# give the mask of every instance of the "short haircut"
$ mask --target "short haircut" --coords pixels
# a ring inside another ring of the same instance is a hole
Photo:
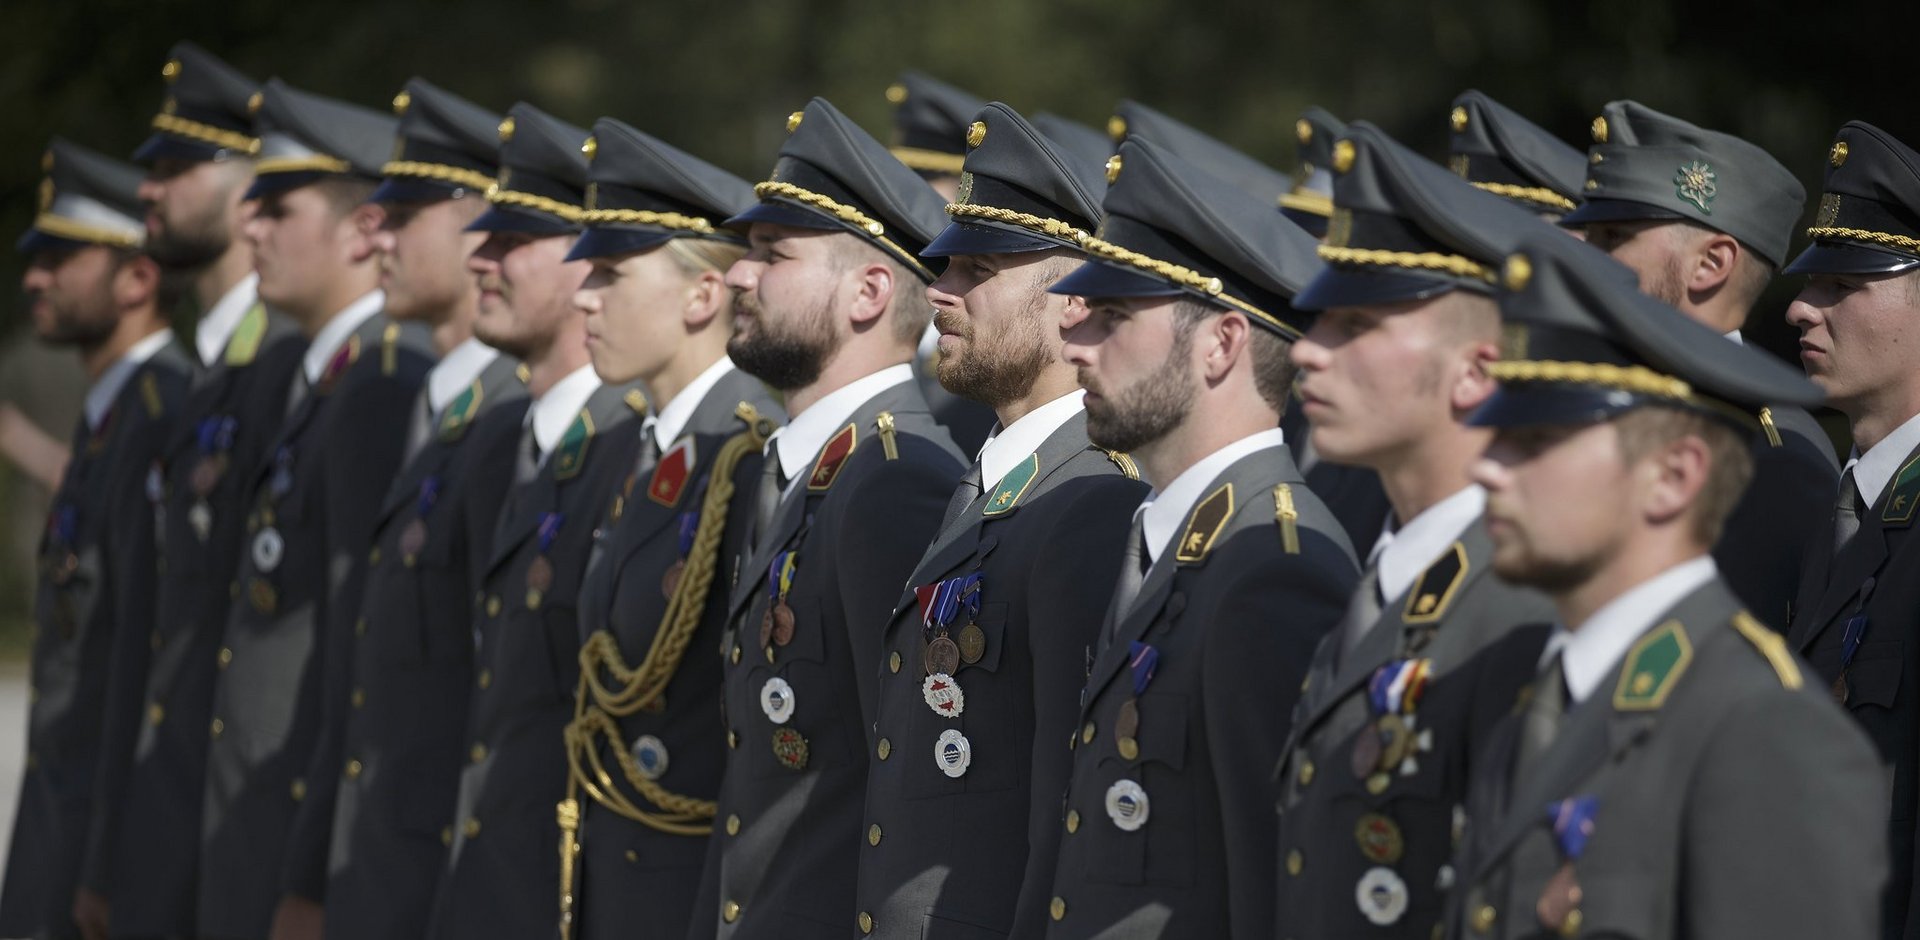
[[[369,199],[379,184],[375,181],[344,176],[326,176],[311,184],[326,200],[335,215],[343,218]]]
[[[1250,321],[1249,355],[1257,389],[1263,401],[1284,416],[1297,370],[1290,357],[1291,342],[1268,329]],[[1209,317],[1226,313],[1228,309],[1190,298],[1183,298],[1176,303],[1174,310],[1176,335],[1184,342],[1189,339],[1200,323]]]
[[[895,341],[916,346],[933,318],[933,310],[925,297],[926,281],[895,258],[863,239],[850,233],[835,233],[845,236],[834,240],[832,258],[842,272],[857,266],[878,262],[886,265],[892,273],[895,287],[889,305]]]
[[[1705,547],[1716,543],[1728,518],[1752,479],[1754,468],[1749,435],[1737,431],[1725,421],[1688,410],[1663,406],[1646,406],[1631,410],[1614,420],[1623,462],[1630,465],[1685,436],[1699,437],[1707,447],[1710,463],[1708,476],[1691,510],[1692,535]]]
[[[708,271],[723,274],[746,253],[746,246],[739,243],[702,238],[673,238],[666,243],[667,255],[687,277],[692,278]]]

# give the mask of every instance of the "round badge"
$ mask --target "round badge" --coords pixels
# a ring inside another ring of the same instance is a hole
[[[1407,886],[1402,878],[1393,870],[1383,867],[1374,867],[1365,872],[1356,886],[1356,902],[1362,914],[1373,924],[1379,926],[1390,926],[1404,916],[1409,905],[1409,896]]]
[[[662,741],[653,735],[642,735],[632,743],[631,752],[642,776],[650,780],[658,780],[664,773],[668,764],[668,753]]]
[[[210,506],[205,500],[197,501],[190,507],[187,518],[198,540],[204,542],[210,537],[213,520],[213,514]]]
[[[1404,839],[1401,829],[1391,818],[1375,813],[1368,813],[1361,816],[1355,827],[1355,837],[1361,852],[1369,861],[1379,865],[1391,865],[1399,861],[1404,851]]]
[[[686,567],[684,560],[678,560],[671,565],[664,574],[662,580],[662,589],[664,597],[671,599],[675,592]]]
[[[958,718],[964,711],[965,704],[963,690],[952,677],[944,673],[936,673],[925,678],[923,682],[923,697],[935,714],[945,718]]]
[[[960,659],[960,652],[956,642],[945,636],[938,636],[929,642],[923,658],[923,665],[927,674],[944,673],[950,675],[957,670]]]
[[[1536,913],[1541,923],[1554,931],[1570,934],[1577,929],[1580,905],[1583,899],[1583,890],[1579,884],[1571,862],[1562,864],[1545,887],[1536,905]],[[1566,930],[1570,922],[1574,925],[1573,930]]]
[[[767,679],[760,692],[760,701],[763,711],[770,720],[777,724],[785,724],[792,717],[795,707],[794,691],[786,680],[778,676]]]
[[[958,633],[958,646],[961,658],[966,664],[977,664],[984,655],[986,643],[984,632],[975,624],[969,623]]]
[[[967,738],[957,729],[949,729],[942,732],[935,743],[934,754],[937,765],[945,775],[951,778],[961,778],[967,771],[971,762],[971,745]]]
[[[539,555],[530,563],[526,576],[526,583],[531,591],[544,593],[551,587],[554,574],[553,566],[550,560],[544,555]]]
[[[1356,778],[1363,779],[1374,773],[1380,765],[1382,750],[1380,735],[1372,725],[1363,727],[1357,734],[1354,740],[1351,756],[1350,767]]]
[[[794,730],[787,728],[775,729],[772,739],[772,748],[778,762],[783,766],[793,770],[804,770],[808,760],[808,745],[804,737]]]
[[[772,609],[772,620],[771,639],[774,645],[784,647],[790,643],[794,635],[795,623],[795,616],[791,608],[782,600]]]
[[[251,545],[251,557],[256,569],[262,573],[270,573],[276,569],[283,559],[285,548],[284,540],[276,528],[268,527],[258,532]]]
[[[427,527],[423,519],[415,518],[409,522],[402,532],[399,541],[399,547],[405,556],[417,556],[422,550],[427,540]]]
[[[1115,826],[1124,831],[1136,831],[1145,825],[1150,816],[1150,803],[1147,793],[1139,783],[1129,779],[1121,779],[1114,782],[1107,790],[1105,796],[1105,810]]]

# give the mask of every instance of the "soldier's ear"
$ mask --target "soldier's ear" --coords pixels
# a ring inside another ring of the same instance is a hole
[[[1744,251],[1735,239],[1722,233],[1712,232],[1698,239],[1687,266],[1683,271],[1685,286],[1691,295],[1709,295],[1727,286],[1734,274]]]
[[[122,310],[143,306],[154,301],[158,297],[162,276],[161,268],[150,256],[140,253],[129,253],[118,265],[111,281],[115,301]]]
[[[1231,371],[1237,362],[1244,360],[1252,367],[1251,341],[1253,328],[1245,316],[1237,311],[1228,311],[1203,320],[1198,328],[1200,337],[1211,340],[1212,344],[1205,354],[1203,373],[1209,383],[1217,382]]]
[[[385,220],[386,210],[381,204],[363,202],[353,207],[345,221],[352,228],[348,243],[348,257],[353,264],[365,263],[379,252],[376,238]]]
[[[723,273],[708,269],[701,272],[689,279],[688,292],[682,318],[688,328],[696,331],[705,327],[715,319],[721,311],[729,308],[732,296],[731,290],[726,286]]]

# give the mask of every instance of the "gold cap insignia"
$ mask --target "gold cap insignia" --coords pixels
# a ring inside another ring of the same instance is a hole
[[[968,146],[978,148],[984,141],[987,134],[987,127],[984,121],[975,121],[968,128],[966,139]]]
[[[513,117],[509,116],[502,120],[498,126],[498,134],[499,140],[503,143],[511,141],[515,130],[515,123]]]
[[[1464,132],[1469,125],[1469,115],[1464,107],[1457,106],[1452,109],[1450,116],[1450,124],[1453,132]]]
[[[1295,129],[1297,138],[1300,144],[1304,146],[1311,143],[1313,135],[1313,128],[1310,122],[1303,118],[1296,121]]]
[[[1333,166],[1336,172],[1344,174],[1350,170],[1356,158],[1356,148],[1350,140],[1343,139],[1336,142],[1333,149]]]
[[[788,117],[786,121],[786,129],[789,134],[793,133],[801,124],[804,118],[804,111],[794,111]]]
[[[1109,185],[1115,183],[1121,174],[1123,163],[1121,155],[1113,154],[1105,163],[1105,176]]]
[[[887,100],[891,103],[897,105],[906,101],[908,97],[908,89],[904,84],[896,82],[887,88],[885,94]]]
[[[249,98],[247,102],[247,110],[250,115],[257,115],[263,106],[264,100],[263,93],[256,91]]]
[[[162,77],[170,84],[177,80],[182,70],[182,61],[176,58],[170,60],[164,64],[161,73]]]
[[[392,99],[392,109],[395,115],[404,116],[407,112],[411,103],[411,97],[409,92],[402,90]]]
[[[597,154],[597,138],[590,135],[585,139],[580,148],[582,153],[588,162],[592,162],[595,158]]]
[[[1609,135],[1607,122],[1604,116],[1596,116],[1591,125],[1591,135],[1594,142],[1603,144],[1608,142]]]
[[[1124,118],[1118,115],[1112,115],[1107,122],[1107,131],[1111,139],[1118,143],[1127,135],[1127,124]]]
[[[1503,284],[1508,291],[1517,293],[1524,290],[1530,282],[1532,273],[1530,260],[1524,253],[1515,253],[1506,259],[1503,269]]]
[[[1848,144],[1844,141],[1836,141],[1831,148],[1829,156],[1830,164],[1837,168],[1844,164],[1848,156],[1849,151]]]

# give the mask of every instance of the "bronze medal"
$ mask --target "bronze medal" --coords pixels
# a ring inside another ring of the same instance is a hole
[[[957,670],[960,657],[960,652],[956,642],[942,634],[930,641],[925,652],[923,665],[927,674],[944,673],[950,675]]]
[[[49,566],[50,579],[54,584],[63,586],[69,582],[77,569],[78,562],[77,555],[71,552],[66,552],[52,561]]]
[[[1381,748],[1380,761],[1376,768],[1385,771],[1400,765],[1411,751],[1414,741],[1413,734],[1402,718],[1397,715],[1388,714],[1381,717],[1377,725]]]
[[[224,456],[204,456],[195,463],[190,472],[190,487],[196,496],[204,498],[212,492],[224,473],[226,461]]]
[[[1583,898],[1583,891],[1578,882],[1571,861],[1563,864],[1549,881],[1536,905],[1536,912],[1541,924],[1554,931],[1567,935],[1577,932],[1580,925],[1581,915],[1579,908]]]
[[[759,632],[759,644],[763,647],[770,647],[773,630],[773,610],[769,607],[763,614]]]
[[[1375,813],[1362,814],[1356,825],[1354,834],[1362,855],[1375,864],[1392,865],[1400,860],[1404,852],[1404,839],[1401,829],[1391,818]]]
[[[1130,738],[1137,737],[1139,726],[1139,713],[1136,699],[1127,699],[1120,707],[1116,716],[1114,727],[1115,734],[1121,737]]]
[[[684,560],[676,560],[665,572],[662,579],[662,590],[665,597],[670,600],[677,589],[686,566]]]
[[[1363,727],[1355,737],[1350,766],[1356,778],[1364,779],[1374,772],[1380,765],[1382,747],[1379,733],[1372,725]]]
[[[781,647],[787,646],[793,638],[795,626],[795,614],[783,599],[772,609],[771,638],[774,644]]]
[[[526,582],[531,593],[544,593],[551,587],[554,575],[553,566],[545,554],[536,557],[529,566],[526,577]]]
[[[969,623],[958,633],[958,646],[961,658],[966,664],[977,664],[985,653],[986,639],[983,630],[973,623]]]
[[[416,517],[403,529],[399,539],[399,545],[403,555],[409,558],[417,556],[424,547],[428,534],[426,525],[424,520]],[[531,582],[531,571],[529,579]]]
[[[1835,702],[1843,706],[1847,704],[1849,689],[1844,670],[1834,681],[1831,687],[1831,694]]]

